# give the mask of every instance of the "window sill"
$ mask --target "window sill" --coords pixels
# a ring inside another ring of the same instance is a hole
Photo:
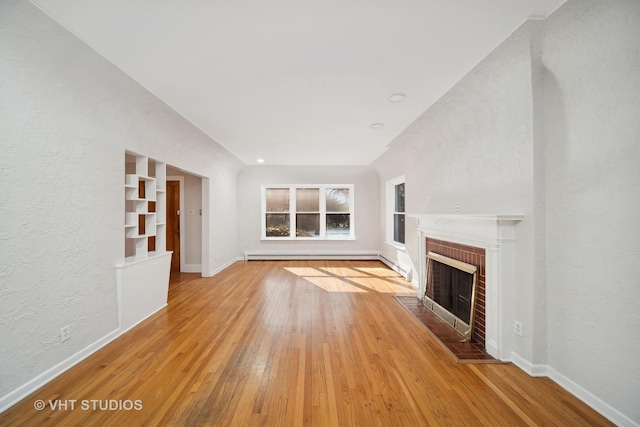
[[[262,237],[261,240],[264,241],[352,241],[356,240],[355,236],[351,236],[349,237]]]
[[[393,241],[394,242],[388,241],[386,241],[385,244],[389,246],[393,247],[398,250],[406,251],[406,247],[405,244],[400,243]]]

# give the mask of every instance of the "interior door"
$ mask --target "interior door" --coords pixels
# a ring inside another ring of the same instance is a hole
[[[166,251],[173,251],[171,265],[171,272],[180,272],[180,222],[179,218],[180,212],[180,181],[167,181],[166,184],[167,208],[166,217],[167,224],[166,235]]]

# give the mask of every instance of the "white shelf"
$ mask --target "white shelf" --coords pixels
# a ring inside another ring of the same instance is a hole
[[[125,173],[125,259],[147,259],[150,252],[164,253],[166,246],[165,230],[166,204],[165,188],[166,184],[166,164],[147,157],[147,156],[126,152]]]

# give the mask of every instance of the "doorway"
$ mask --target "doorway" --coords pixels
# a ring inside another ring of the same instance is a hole
[[[174,251],[173,262],[171,272],[192,273],[196,272],[201,273],[204,250],[203,245],[205,230],[203,226],[207,222],[202,220],[203,178],[168,165],[167,170],[166,182],[167,211],[166,225],[167,240],[166,251]]]
[[[166,251],[173,251],[171,263],[171,272],[180,272],[180,262],[181,258],[180,253],[180,181],[168,181],[166,183],[166,195],[167,199],[166,222],[167,226],[166,231]]]

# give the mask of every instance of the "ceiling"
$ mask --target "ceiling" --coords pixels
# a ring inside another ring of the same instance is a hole
[[[235,1],[205,0],[164,1],[152,0],[31,0],[39,7],[116,66],[247,164],[256,164],[259,158],[272,165],[366,165],[377,159],[403,130],[514,31],[529,17],[546,17],[565,0],[330,0],[315,1],[291,0]],[[390,102],[389,97],[398,93],[407,95],[401,102]],[[376,122],[384,125],[376,130],[371,125]]]

